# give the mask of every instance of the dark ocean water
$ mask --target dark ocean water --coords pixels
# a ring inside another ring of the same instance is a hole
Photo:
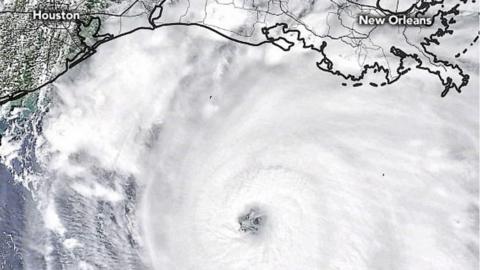
[[[22,241],[25,230],[25,209],[26,201],[31,199],[28,191],[21,185],[15,184],[13,178],[4,165],[0,164],[0,248],[0,269],[24,269],[23,255],[24,256]]]
[[[52,232],[46,228],[42,215],[38,210],[38,201],[32,197],[31,192],[22,185],[14,182],[12,176],[4,165],[0,165],[0,269],[10,270],[33,269],[37,270],[46,269],[78,269],[82,261],[97,269],[105,269],[109,266],[114,266],[114,269],[145,269],[138,257],[138,245],[125,220],[134,209],[135,186],[131,183],[124,186],[127,197],[124,204],[113,205],[107,202],[92,200],[86,200],[66,189],[56,194],[57,209],[63,223],[67,229],[67,234],[63,236]],[[76,238],[82,246],[73,250],[65,248],[63,241],[68,237]]]

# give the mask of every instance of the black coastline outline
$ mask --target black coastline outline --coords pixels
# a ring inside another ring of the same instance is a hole
[[[417,54],[409,54],[394,46],[390,46],[390,52],[394,55],[400,58],[400,63],[396,69],[397,76],[390,79],[391,69],[383,66],[376,61],[372,64],[364,65],[359,75],[345,74],[340,71],[333,68],[333,63],[327,56],[324,50],[328,43],[324,40],[318,49],[313,45],[307,45],[305,38],[301,38],[301,31],[294,29],[288,29],[287,23],[277,23],[276,25],[263,29],[263,33],[268,37],[268,31],[277,27],[281,27],[281,31],[285,34],[290,33],[294,33],[296,37],[297,41],[301,42],[304,49],[314,50],[322,55],[322,60],[316,63],[317,67],[321,70],[343,78],[347,81],[353,82],[352,87],[358,87],[364,85],[365,75],[372,69],[374,73],[379,72],[384,72],[384,77],[385,81],[379,84],[372,82],[368,82],[369,85],[375,87],[384,86],[395,83],[404,75],[411,71],[411,68],[405,68],[404,61],[406,58],[410,57],[418,63],[414,67],[438,76],[444,88],[440,96],[445,97],[451,89],[455,89],[459,93],[461,93],[461,89],[468,84],[470,76],[463,71],[460,66],[438,58],[435,54],[428,51],[427,47],[433,44],[440,45],[438,38],[442,37],[447,34],[453,34],[453,30],[450,30],[450,25],[456,21],[453,19],[447,20],[446,16],[452,14],[456,16],[459,12],[458,8],[461,4],[457,4],[447,11],[441,10],[433,16],[434,20],[438,18],[441,22],[443,28],[438,28],[436,32],[425,38],[420,44],[426,54],[431,55],[433,63],[438,63],[458,71],[462,79],[460,86],[455,84],[449,76],[445,80],[441,75],[439,71],[432,70],[427,67],[422,66],[423,63]],[[428,9],[430,5],[442,4],[443,1],[428,3],[423,2],[415,16],[424,15]],[[391,15],[392,11],[382,9],[377,1],[376,9]],[[285,40],[290,46],[286,48],[276,45],[281,49],[285,51],[289,51],[293,45],[289,40]],[[405,15],[417,7],[414,5],[405,11],[395,13]],[[341,85],[348,86],[345,82]]]
[[[440,45],[438,38],[448,34],[452,34],[454,30],[449,30],[450,24],[456,22],[451,19],[448,22],[445,16],[450,14],[458,15],[458,11],[459,3],[446,12],[441,10],[432,18],[439,18],[444,28],[439,28],[436,32],[425,38],[420,44],[426,53],[433,57],[433,62],[458,70],[462,80],[461,85],[456,85],[449,76],[445,80],[441,75],[439,71],[434,71],[426,67],[422,67],[423,62],[420,59],[417,54],[407,54],[400,49],[392,46],[389,51],[396,56],[400,57],[400,64],[396,69],[397,76],[392,79],[389,77],[391,70],[375,61],[372,65],[364,65],[359,75],[345,74],[338,70],[334,70],[333,63],[325,54],[324,49],[328,44],[325,40],[318,49],[313,45],[307,45],[305,39],[300,36],[300,31],[295,29],[288,29],[287,23],[278,23],[273,26],[262,28],[262,32],[265,36],[266,40],[256,43],[252,43],[244,41],[228,36],[209,26],[197,23],[167,23],[155,25],[155,20],[159,19],[163,13],[163,4],[168,0],[164,0],[154,6],[148,18],[149,26],[138,27],[127,32],[114,36],[110,34],[99,35],[100,28],[102,23],[99,17],[93,16],[87,22],[77,21],[76,33],[84,47],[81,51],[71,58],[67,58],[64,69],[48,81],[33,89],[27,90],[19,90],[4,96],[0,96],[0,106],[6,103],[20,98],[32,92],[34,92],[54,82],[69,70],[90,57],[97,52],[97,48],[101,45],[105,43],[141,30],[148,30],[152,31],[163,27],[174,26],[193,26],[203,28],[213,32],[231,41],[250,46],[257,47],[266,44],[272,44],[284,51],[289,51],[295,45],[283,37],[273,38],[268,36],[268,31],[276,27],[282,27],[283,33],[295,33],[297,40],[301,42],[304,49],[310,49],[319,52],[323,57],[321,61],[315,64],[321,70],[337,76],[341,77],[347,81],[353,82],[353,87],[358,87],[363,85],[363,81],[369,70],[385,73],[385,81],[380,84],[369,82],[368,84],[374,87],[383,86],[394,83],[411,70],[410,68],[405,68],[403,64],[406,58],[410,57],[418,63],[415,67],[426,71],[437,76],[445,88],[441,93],[441,97],[445,97],[448,93],[450,89],[454,89],[461,94],[461,89],[469,83],[469,76],[457,65],[444,60],[439,59],[435,54],[428,51],[426,48],[432,44]],[[443,4],[443,0],[430,3],[423,2],[420,7],[414,4],[406,10],[401,12],[394,12],[381,7],[378,0],[375,6],[376,9],[387,14],[409,14],[416,9],[416,16],[425,14],[428,9],[431,5]],[[86,44],[85,39],[80,33],[82,27],[88,27],[93,20],[98,20],[99,24],[92,37],[98,39],[94,44],[90,46]],[[285,48],[276,43],[281,40],[290,45]],[[359,4],[352,1],[347,1],[353,4]],[[342,85],[347,86],[346,81]]]
[[[115,36],[110,34],[98,35],[101,27],[101,22],[100,17],[92,16],[88,22],[77,21],[77,27],[76,31],[81,43],[85,47],[72,58],[67,58],[64,70],[56,75],[51,79],[37,87],[29,90],[19,90],[4,96],[0,96],[0,106],[6,103],[20,98],[28,94],[36,91],[54,82],[69,70],[90,57],[97,52],[96,48],[105,43],[141,30],[148,30],[152,31],[163,27],[174,26],[195,26],[209,30],[229,40],[245,45],[257,47],[268,43],[272,43],[277,40],[267,40],[256,43],[252,43],[233,38],[224,34],[209,26],[197,23],[168,23],[157,25],[153,22],[157,19],[160,18],[163,12],[163,4],[168,0],[164,0],[155,6],[150,14],[148,20],[150,27],[144,26],[133,29]],[[99,19],[99,24],[95,32],[92,36],[92,38],[101,38],[95,44],[88,46],[85,42],[85,38],[79,34],[82,26],[86,27],[95,19]],[[157,17],[153,15],[157,12],[157,8],[159,13]]]

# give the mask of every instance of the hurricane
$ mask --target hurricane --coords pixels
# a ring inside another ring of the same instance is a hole
[[[222,80],[216,86],[219,92],[210,97],[211,87],[195,81],[180,96],[172,100],[172,108],[148,160],[147,189],[143,204],[145,236],[155,269],[443,269],[455,269],[464,258],[461,268],[468,269],[475,264],[475,222],[478,218],[475,200],[478,190],[467,188],[475,186],[477,161],[473,151],[476,146],[474,130],[459,128],[458,123],[475,123],[475,108],[462,105],[461,98],[451,100],[431,99],[431,92],[418,79],[404,87],[404,91],[365,89],[343,90],[333,83],[329,83],[313,69],[311,73],[297,72],[301,67],[285,70],[279,62],[274,69],[260,62],[239,69],[235,58],[221,74]],[[207,93],[199,100],[198,86]],[[446,108],[463,111],[453,116]],[[289,62],[300,66],[302,60]]]
[[[41,239],[37,252],[49,258],[44,264],[53,269],[66,269],[273,270],[474,269],[478,268],[478,101],[478,86],[475,82],[461,94],[441,98],[432,86],[441,87],[434,77],[427,77],[411,72],[398,86],[374,87],[341,87],[341,79],[321,72],[311,60],[317,57],[314,52],[302,50],[285,52],[270,44],[255,48],[229,42],[204,29],[192,27],[174,27],[153,32],[139,32],[115,41],[56,83],[53,98],[56,104],[45,114],[44,127],[36,151],[42,177],[31,177],[33,184],[41,181],[39,214],[29,217],[48,230]],[[29,269],[38,269],[32,262]]]

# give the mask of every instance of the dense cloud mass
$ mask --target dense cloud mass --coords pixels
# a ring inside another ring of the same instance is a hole
[[[305,51],[282,52],[272,45],[255,48],[233,44],[203,29],[173,27],[152,33],[140,32],[111,43],[76,71],[56,84],[55,101],[44,127],[43,144],[38,150],[45,172],[52,181],[45,195],[47,203],[43,208],[46,225],[55,232],[67,251],[48,254],[72,269],[95,269],[103,267],[126,267],[130,269],[226,270],[255,269],[267,270],[360,269],[478,269],[478,77],[472,77],[470,86],[460,95],[452,94],[443,99],[439,97],[440,84],[432,76],[419,72],[396,84],[381,88],[340,87],[341,80],[317,69],[311,61],[315,54]],[[99,207],[110,212],[103,222],[98,221]],[[83,204],[65,203],[66,196],[81,198]]]

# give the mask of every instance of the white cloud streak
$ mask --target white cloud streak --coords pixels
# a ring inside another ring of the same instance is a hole
[[[139,33],[115,42],[101,52],[71,81],[65,80],[57,84],[59,103],[51,111],[45,130],[44,159],[49,172],[77,180],[68,182],[85,197],[109,197],[111,201],[119,201],[121,190],[115,183],[104,189],[93,175],[96,167],[133,177],[144,189],[140,221],[143,226],[146,258],[154,269],[357,269],[477,269],[478,260],[478,86],[473,78],[471,87],[462,94],[441,99],[438,95],[439,84],[425,73],[412,74],[402,82],[383,88],[341,88],[339,80],[316,69],[310,53],[284,53],[273,47],[250,48],[221,41],[205,30],[173,28],[153,33]],[[262,209],[267,216],[259,234],[249,234],[239,230],[238,217],[252,206]],[[79,180],[90,189],[80,188]]]

